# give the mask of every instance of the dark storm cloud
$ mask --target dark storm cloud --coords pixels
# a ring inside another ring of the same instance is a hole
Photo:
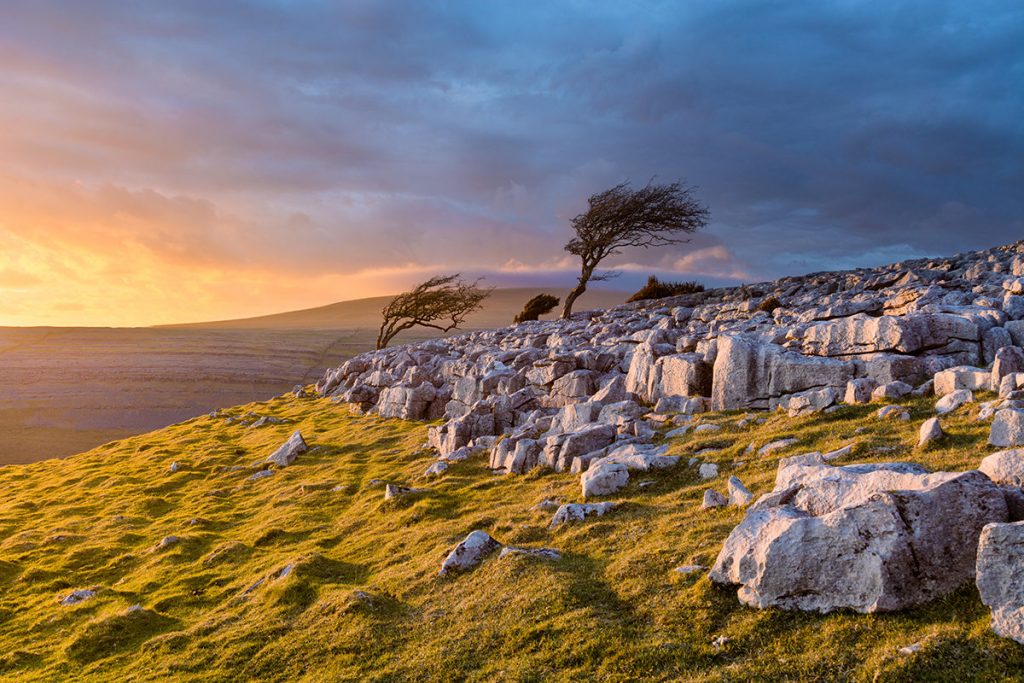
[[[506,272],[515,279],[565,272],[561,251],[568,219],[583,207],[587,195],[619,181],[686,178],[714,211],[709,233],[679,251],[623,255],[632,266],[728,279],[755,279],[983,247],[1023,237],[1024,12],[1018,2],[811,2],[483,3],[283,2],[25,3],[7,9],[0,30],[0,85],[9,95],[0,111],[0,170],[27,182],[52,184],[46,196],[58,202],[65,182],[78,201],[93,187],[96,212],[114,204],[142,231],[147,216],[159,211],[159,237],[140,240],[153,249],[276,268],[283,273],[343,271],[405,263]],[[196,229],[196,207],[202,207],[202,229]],[[190,228],[173,235],[175,220]]]

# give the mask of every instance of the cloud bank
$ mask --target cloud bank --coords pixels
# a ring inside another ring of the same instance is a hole
[[[650,272],[712,283],[746,281],[979,248],[1024,237],[1024,129],[1024,11],[1017,2],[776,3],[748,0],[739,2],[550,3],[288,2],[37,2],[7,7],[0,34],[0,324],[141,324],[252,315],[395,291],[427,273],[457,270],[485,274],[494,284],[570,285],[573,265],[562,257],[570,218],[584,208],[587,195],[624,180],[686,179],[712,209],[712,225],[686,246],[621,255],[622,288],[632,287]]]

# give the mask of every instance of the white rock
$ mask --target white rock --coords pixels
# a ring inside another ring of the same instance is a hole
[[[439,460],[431,464],[425,471],[423,476],[428,479],[442,476],[446,473],[449,467],[447,462]]]
[[[80,589],[72,592],[60,600],[60,604],[66,606],[74,605],[92,598],[96,595],[96,591],[89,589]]]
[[[949,413],[957,409],[967,403],[973,402],[974,399],[972,391],[965,389],[960,389],[947,394],[938,400],[935,405],[936,412],[941,415]]]
[[[938,418],[930,418],[923,423],[920,429],[919,436],[919,447],[925,447],[944,436],[944,433],[939,422]]]
[[[1012,409],[1003,409],[996,412],[990,431],[989,444],[998,447],[1011,447],[1024,446],[1024,411]]]
[[[705,480],[711,479],[717,477],[719,473],[718,465],[713,463],[702,463],[698,469],[699,476]]]
[[[606,502],[590,504],[562,504],[555,513],[550,526],[555,527],[568,522],[582,521],[589,516],[601,516],[612,510],[616,506],[615,502]]]
[[[978,546],[976,583],[983,603],[992,610],[991,627],[996,634],[1024,644],[1024,582],[1021,578],[1024,567],[1024,522],[989,524],[982,530]]]
[[[728,490],[729,504],[735,506],[745,507],[752,502],[754,496],[743,484],[736,476],[730,476],[727,485]]]
[[[628,484],[629,478],[629,472],[625,464],[614,462],[596,462],[581,475],[581,482],[582,496],[586,498],[609,495],[619,490]]]
[[[763,457],[788,448],[799,442],[799,439],[793,438],[783,438],[767,443],[758,450],[758,455]]]
[[[450,552],[441,565],[440,574],[445,575],[455,571],[463,571],[474,567],[485,557],[501,547],[500,543],[496,541],[488,534],[481,530],[474,530]]]
[[[1024,449],[1013,449],[996,452],[984,458],[981,462],[978,469],[985,474],[993,481],[998,484],[1020,487],[1024,486]]]
[[[308,447],[300,432],[296,430],[288,440],[266,459],[266,462],[275,464],[279,467],[285,467],[291,464],[297,459],[299,455],[307,451]]]
[[[726,506],[728,503],[728,499],[720,493],[711,489],[709,489],[704,491],[701,509],[712,509]]]

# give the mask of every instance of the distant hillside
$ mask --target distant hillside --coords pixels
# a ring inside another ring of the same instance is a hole
[[[325,329],[369,327],[376,329],[380,324],[380,312],[393,297],[383,296],[345,301],[308,309],[243,319],[172,325],[163,327],[221,329]],[[563,298],[565,292],[558,288],[508,288],[495,290],[486,302],[483,310],[469,318],[464,328],[475,329],[502,327],[510,324],[514,315],[520,311],[527,300],[544,291]],[[581,297],[574,307],[576,311],[612,307],[623,303],[630,293],[620,291],[592,290]]]

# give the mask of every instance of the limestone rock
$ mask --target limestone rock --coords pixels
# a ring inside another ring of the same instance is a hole
[[[611,511],[616,506],[615,502],[606,502],[590,504],[563,504],[556,511],[551,522],[550,526],[555,527],[565,523],[580,521],[584,520],[587,516],[601,516]]]
[[[914,388],[905,382],[897,381],[877,386],[872,392],[871,396],[872,400],[897,400],[910,394]]]
[[[870,378],[861,378],[852,380],[847,383],[844,398],[844,402],[850,404],[862,404],[869,403],[872,398],[872,393],[877,386],[877,382]]]
[[[629,482],[629,474],[626,465],[615,462],[598,462],[585,471],[581,478],[582,496],[586,498],[609,495],[623,488]]]
[[[969,390],[965,389],[960,389],[947,394],[938,400],[935,405],[935,410],[940,416],[954,411],[963,405],[974,401],[973,393]]]
[[[299,456],[307,451],[308,447],[300,432],[296,430],[288,440],[266,459],[266,463],[271,463],[279,467],[285,467],[293,463]]]
[[[452,550],[442,563],[440,571],[440,575],[446,575],[454,571],[464,571],[477,565],[484,557],[500,548],[501,544],[495,540],[488,534],[481,530],[474,530]]]
[[[754,496],[743,484],[740,479],[734,476],[730,476],[727,484],[728,492],[729,504],[734,506],[745,507],[753,501]]]
[[[712,509],[726,506],[729,502],[727,498],[719,492],[712,489],[708,489],[704,491],[701,507],[703,509]]]
[[[934,380],[934,391],[937,396],[944,396],[958,390],[964,389],[974,391],[991,389],[991,373],[985,369],[967,366],[958,366],[936,373]]]
[[[982,530],[978,546],[976,583],[983,603],[992,610],[992,629],[999,635],[1024,644],[1024,522],[989,524]]]
[[[923,423],[920,429],[919,436],[919,447],[925,447],[942,438],[944,433],[939,422],[938,418],[930,418]]]
[[[1024,486],[1024,450],[1018,449],[1012,449],[993,453],[982,460],[978,469],[985,474],[994,482],[998,484],[1019,487]]]
[[[1024,446],[1024,411],[1013,409],[1003,409],[997,411],[990,430],[989,444],[998,447],[1011,447]]]
[[[747,605],[822,612],[845,608],[860,612],[892,611],[916,605],[948,593],[973,578],[977,540],[985,524],[1004,521],[1008,510],[1001,490],[979,471],[928,474],[911,465],[832,467],[812,464],[781,468],[774,492],[759,499],[729,536],[709,576],[715,583],[739,585],[739,600]]]

